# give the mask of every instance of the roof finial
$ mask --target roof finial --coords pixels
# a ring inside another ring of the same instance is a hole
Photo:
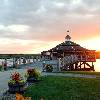
[[[67,34],[68,36],[70,31],[68,30],[67,30]]]
[[[65,38],[65,42],[68,41],[70,41],[71,38],[69,34],[71,33],[69,32],[71,31],[67,30],[67,36]]]

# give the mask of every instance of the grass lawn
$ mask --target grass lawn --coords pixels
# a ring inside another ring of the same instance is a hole
[[[57,73],[68,73],[79,74],[92,75],[100,76],[100,72],[96,72],[84,71],[64,71],[60,72]]]
[[[81,78],[70,78],[66,77],[54,76],[46,76],[48,77],[43,77],[43,80],[42,81],[38,83],[33,85],[33,86],[28,87],[26,92],[25,95],[26,96],[32,97],[32,100],[40,100],[41,97],[43,97],[43,100],[100,100],[100,81],[99,79],[95,79]]]

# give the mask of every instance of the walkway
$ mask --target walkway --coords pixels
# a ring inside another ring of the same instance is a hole
[[[69,73],[49,73],[43,72],[42,75],[45,76],[62,76],[69,77],[73,77],[86,78],[96,78],[98,76],[94,75],[89,75],[81,74]]]

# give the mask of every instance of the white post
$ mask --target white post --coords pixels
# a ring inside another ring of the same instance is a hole
[[[60,70],[61,64],[61,58],[59,58],[58,61],[59,65],[58,63],[58,71],[62,71]]]
[[[63,67],[65,65],[64,58],[64,51],[63,54]]]

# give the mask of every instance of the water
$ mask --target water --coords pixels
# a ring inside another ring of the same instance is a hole
[[[94,64],[94,68],[96,72],[100,72],[100,59],[96,59],[96,62]]]

